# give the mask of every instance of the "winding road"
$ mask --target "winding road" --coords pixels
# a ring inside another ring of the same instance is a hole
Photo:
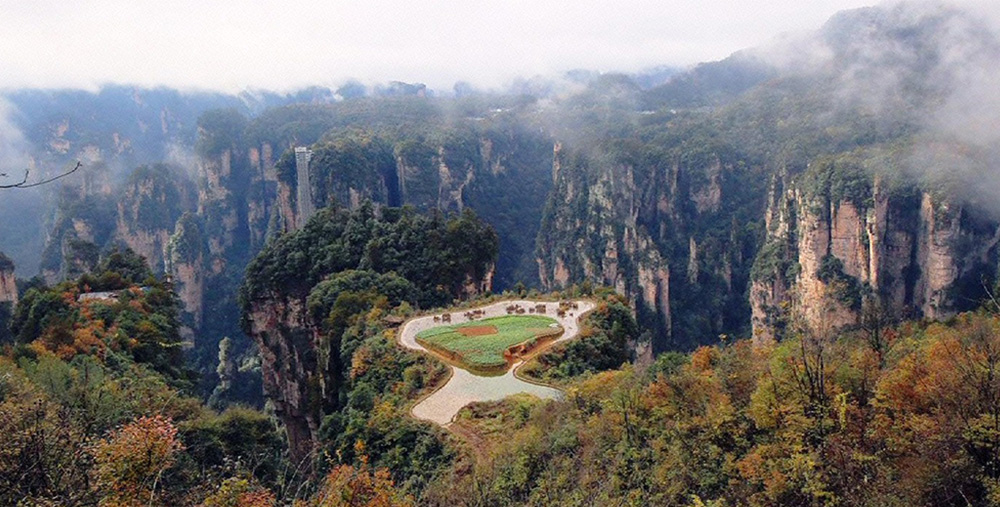
[[[415,405],[412,410],[414,417],[446,426],[450,424],[461,408],[472,402],[500,400],[511,395],[522,393],[531,394],[543,399],[557,399],[563,395],[561,390],[524,381],[516,376],[516,371],[524,362],[519,360],[503,376],[479,376],[459,367],[449,364],[452,374],[446,384]],[[486,318],[507,315],[506,308],[513,304],[528,308],[544,303],[548,310],[545,315],[556,320],[564,330],[562,336],[546,345],[549,346],[575,338],[579,332],[580,317],[595,307],[594,302],[586,300],[572,301],[579,306],[562,317],[555,315],[559,303],[551,302],[520,300],[507,300],[481,307],[452,311],[452,325],[470,321],[463,314],[468,311],[481,310],[485,313],[479,318]],[[443,324],[434,320],[434,314],[409,320],[403,325],[399,334],[399,343],[406,348],[425,352],[440,357],[432,351],[426,349],[416,341],[417,333]]]

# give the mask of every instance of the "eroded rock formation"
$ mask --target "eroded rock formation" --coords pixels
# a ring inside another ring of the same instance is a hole
[[[2,253],[0,253],[0,304],[6,304],[12,307],[16,305],[18,301],[18,293],[14,271],[14,263]]]
[[[573,150],[556,143],[552,173],[555,182],[538,241],[539,278],[545,289],[557,289],[586,280],[610,286],[631,299],[641,319],[654,330],[653,349],[659,351],[706,342],[724,333],[738,333],[749,313],[739,293],[745,285],[747,239],[734,219],[756,205],[739,203],[735,195],[752,189],[738,187],[744,170],[714,154],[694,161],[677,154],[659,154],[644,159],[628,155],[618,158]],[[686,296],[678,300],[671,295],[678,291]],[[720,241],[719,233],[729,233]],[[739,268],[744,274],[733,274]]]
[[[774,339],[789,319],[800,318],[811,329],[848,327],[857,324],[863,298],[878,297],[894,316],[944,319],[972,306],[985,295],[980,283],[995,275],[999,230],[995,222],[953,201],[911,188],[890,190],[880,179],[875,179],[860,199],[832,199],[814,194],[786,178],[774,178],[767,213],[767,240],[758,258],[750,296],[755,338],[764,341]]]

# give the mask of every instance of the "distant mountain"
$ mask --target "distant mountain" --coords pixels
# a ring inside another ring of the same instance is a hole
[[[435,96],[421,85],[398,82],[370,90],[354,82],[334,91],[316,87],[287,95],[258,91],[234,95],[109,87],[95,93],[72,91],[16,91],[7,94],[37,167],[53,171],[75,158],[85,161],[85,174],[29,199],[18,195],[0,202],[0,247],[13,258],[22,279],[42,269],[51,282],[86,268],[79,255],[123,243],[144,254],[155,272],[173,273],[184,300],[189,331],[206,371],[221,337],[239,335],[234,295],[248,261],[272,239],[302,226],[298,188],[308,185],[313,207],[410,206],[425,212],[451,213],[471,208],[498,232],[500,244],[494,287],[501,290],[523,284],[555,290],[585,281],[607,284],[629,298],[648,331],[638,349],[660,351],[711,342],[724,335],[779,337],[781,324],[794,315],[817,324],[821,308],[833,308],[838,325],[854,325],[860,302],[878,297],[897,313],[942,318],[968,307],[982,296],[980,280],[996,280],[996,216],[1000,179],[988,169],[996,158],[990,120],[1000,108],[990,97],[998,45],[994,32],[972,15],[953,9],[904,4],[839,13],[818,31],[675,73],[670,68],[633,76],[575,71],[556,80],[528,79],[507,93],[484,93],[463,85],[454,96]],[[298,172],[292,147],[310,147],[313,157],[307,177]]]

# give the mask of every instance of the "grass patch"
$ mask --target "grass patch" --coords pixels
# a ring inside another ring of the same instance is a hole
[[[542,316],[511,315],[485,319],[461,324],[445,325],[423,331],[417,334],[417,341],[426,347],[434,350],[474,370],[489,370],[506,369],[509,364],[506,350],[523,344],[529,349],[541,338],[559,335],[564,330],[560,327],[549,327],[557,321],[551,318]]]

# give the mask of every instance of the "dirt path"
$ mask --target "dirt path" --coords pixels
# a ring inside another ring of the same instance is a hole
[[[469,446],[470,452],[475,461],[480,463],[484,462],[485,454],[485,450],[487,447],[486,440],[474,429],[467,426],[461,421],[456,421],[448,425],[448,429],[454,434],[462,440]]]
[[[413,407],[412,412],[415,417],[434,422],[443,426],[448,426],[461,408],[470,403],[480,401],[497,401],[514,394],[527,393],[543,399],[556,399],[562,397],[562,392],[554,388],[524,381],[516,376],[515,372],[522,363],[518,362],[503,375],[490,377],[479,376],[459,367],[451,366],[453,375],[443,386]],[[559,303],[521,300],[508,300],[473,309],[451,312],[452,324],[469,322],[463,313],[474,310],[483,310],[483,318],[507,315],[506,308],[513,303],[526,308],[545,303],[548,310],[545,315],[556,320],[564,330],[562,336],[549,343],[547,347],[575,338],[579,332],[579,321],[581,316],[595,307],[593,302],[585,300],[574,301],[579,307],[562,317],[555,314]],[[404,324],[399,333],[399,343],[404,347],[437,355],[417,343],[416,336],[421,331],[442,325],[434,320],[434,314],[413,319]]]

